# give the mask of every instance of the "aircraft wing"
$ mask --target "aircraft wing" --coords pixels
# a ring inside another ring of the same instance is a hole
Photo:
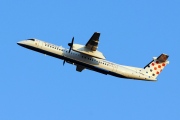
[[[94,57],[102,59],[105,59],[105,57],[101,52],[97,50],[99,41],[100,33],[96,32],[94,32],[94,33],[87,43],[85,44],[87,45],[73,44],[72,50],[76,51],[77,52],[81,53]]]
[[[86,44],[85,47],[90,50],[92,51],[96,51],[98,47],[99,37],[100,37],[100,33],[96,32],[95,32]]]

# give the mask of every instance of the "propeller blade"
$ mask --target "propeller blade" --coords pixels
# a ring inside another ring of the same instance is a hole
[[[65,59],[63,62],[63,67],[65,63]]]
[[[69,52],[70,54],[70,52],[72,48],[73,47],[70,47]]]
[[[74,42],[74,36],[72,39],[72,45]]]
[[[69,54],[73,46],[74,41],[74,37],[73,36],[71,43],[68,43],[69,47],[70,45]]]

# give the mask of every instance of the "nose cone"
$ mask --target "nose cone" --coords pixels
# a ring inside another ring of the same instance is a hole
[[[25,43],[25,41],[21,41],[17,42],[18,45],[23,46]]]
[[[23,44],[22,43],[21,41],[16,43],[19,45]]]
[[[24,40],[22,41],[17,42],[17,44],[23,47],[27,46],[26,45],[26,41]]]

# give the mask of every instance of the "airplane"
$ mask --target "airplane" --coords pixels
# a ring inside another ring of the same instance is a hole
[[[81,72],[85,69],[87,69],[107,75],[111,75],[116,77],[123,78],[138,80],[153,81],[157,81],[158,76],[169,62],[168,60],[167,60],[169,56],[168,55],[163,53],[158,57],[153,57],[153,60],[149,63],[143,68],[128,66],[117,64],[106,60],[105,56],[101,52],[97,50],[99,41],[100,33],[98,32],[94,32],[94,33],[87,43],[84,45],[78,44],[74,44],[74,36],[72,39],[71,43],[68,43],[69,49],[64,48],[61,46],[56,45],[36,39],[29,39],[18,42],[16,43],[19,45],[28,49],[38,52],[63,60],[63,66],[66,63],[72,64],[76,66],[76,71]]]

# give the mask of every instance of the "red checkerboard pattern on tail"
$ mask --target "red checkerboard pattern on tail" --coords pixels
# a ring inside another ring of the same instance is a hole
[[[152,77],[155,78],[160,74],[165,67],[169,62],[168,60],[167,62],[167,60],[169,56],[165,54],[161,54],[158,58],[153,58],[153,59],[149,64],[144,67],[145,70],[147,75]]]

